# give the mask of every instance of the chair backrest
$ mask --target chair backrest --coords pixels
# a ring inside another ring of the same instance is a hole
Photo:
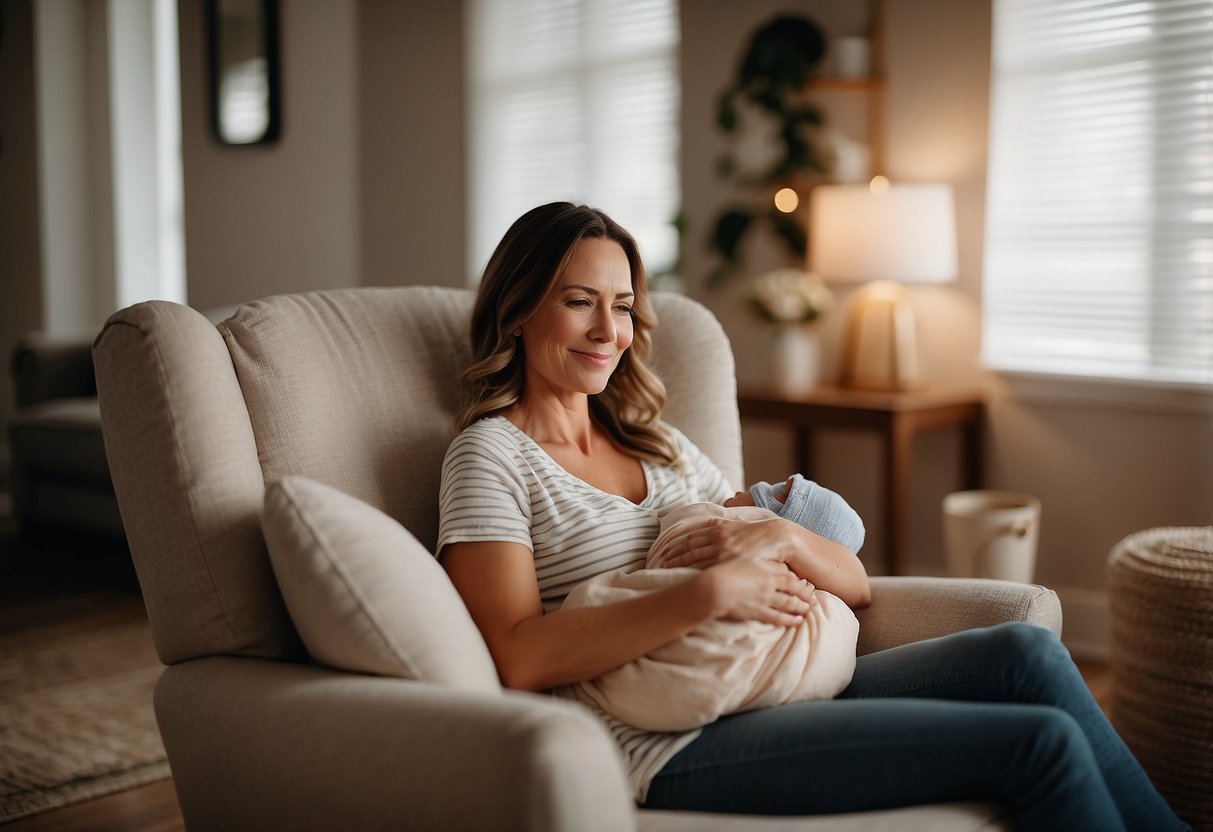
[[[265,481],[287,474],[304,475],[340,488],[396,518],[431,550],[437,535],[437,499],[442,457],[452,436],[458,374],[470,359],[467,325],[473,296],[469,291],[432,287],[350,289],[273,297],[243,306],[217,328],[190,308],[165,302],[142,303],[114,314],[98,337],[94,353],[107,456],[160,657],[166,663],[223,654],[295,659],[303,652],[275,584],[259,526]],[[733,358],[722,328],[705,308],[681,296],[656,294],[653,301],[661,323],[654,334],[653,365],[668,387],[666,419],[684,431],[739,486],[742,476]]]

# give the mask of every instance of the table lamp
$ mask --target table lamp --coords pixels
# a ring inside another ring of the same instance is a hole
[[[916,319],[904,282],[948,282],[956,278],[957,264],[954,205],[950,186],[938,184],[891,185],[882,176],[865,185],[821,185],[812,190],[810,205],[809,268],[828,281],[867,283],[853,297],[843,343],[840,384],[847,387],[886,391],[912,390],[923,386]]]

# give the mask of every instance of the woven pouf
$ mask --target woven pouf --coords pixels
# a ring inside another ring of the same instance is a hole
[[[1113,548],[1108,561],[1108,582],[1112,629],[1112,721],[1175,812],[1197,829],[1213,829],[1213,527],[1155,528],[1128,536]]]

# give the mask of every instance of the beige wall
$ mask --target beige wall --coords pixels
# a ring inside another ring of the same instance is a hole
[[[180,0],[181,95],[186,248],[187,297],[190,305],[202,309],[238,303],[270,294],[357,285],[360,278],[357,104],[357,22],[354,3],[304,0],[280,4],[283,91],[281,139],[273,144],[234,147],[219,145],[208,122],[205,23],[202,0]]]
[[[363,0],[359,5],[360,181],[362,284],[389,285],[416,283],[460,286],[465,284],[465,152],[463,18],[461,2],[399,2],[395,0]]]

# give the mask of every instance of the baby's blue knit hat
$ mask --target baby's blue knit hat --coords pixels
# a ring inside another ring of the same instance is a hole
[[[782,503],[775,497],[785,490],[785,482],[773,486],[766,482],[760,482],[751,487],[750,493],[756,505],[770,510],[821,536],[845,546],[851,553],[857,553],[863,544],[865,533],[862,518],[836,493],[795,473],[789,490]]]

